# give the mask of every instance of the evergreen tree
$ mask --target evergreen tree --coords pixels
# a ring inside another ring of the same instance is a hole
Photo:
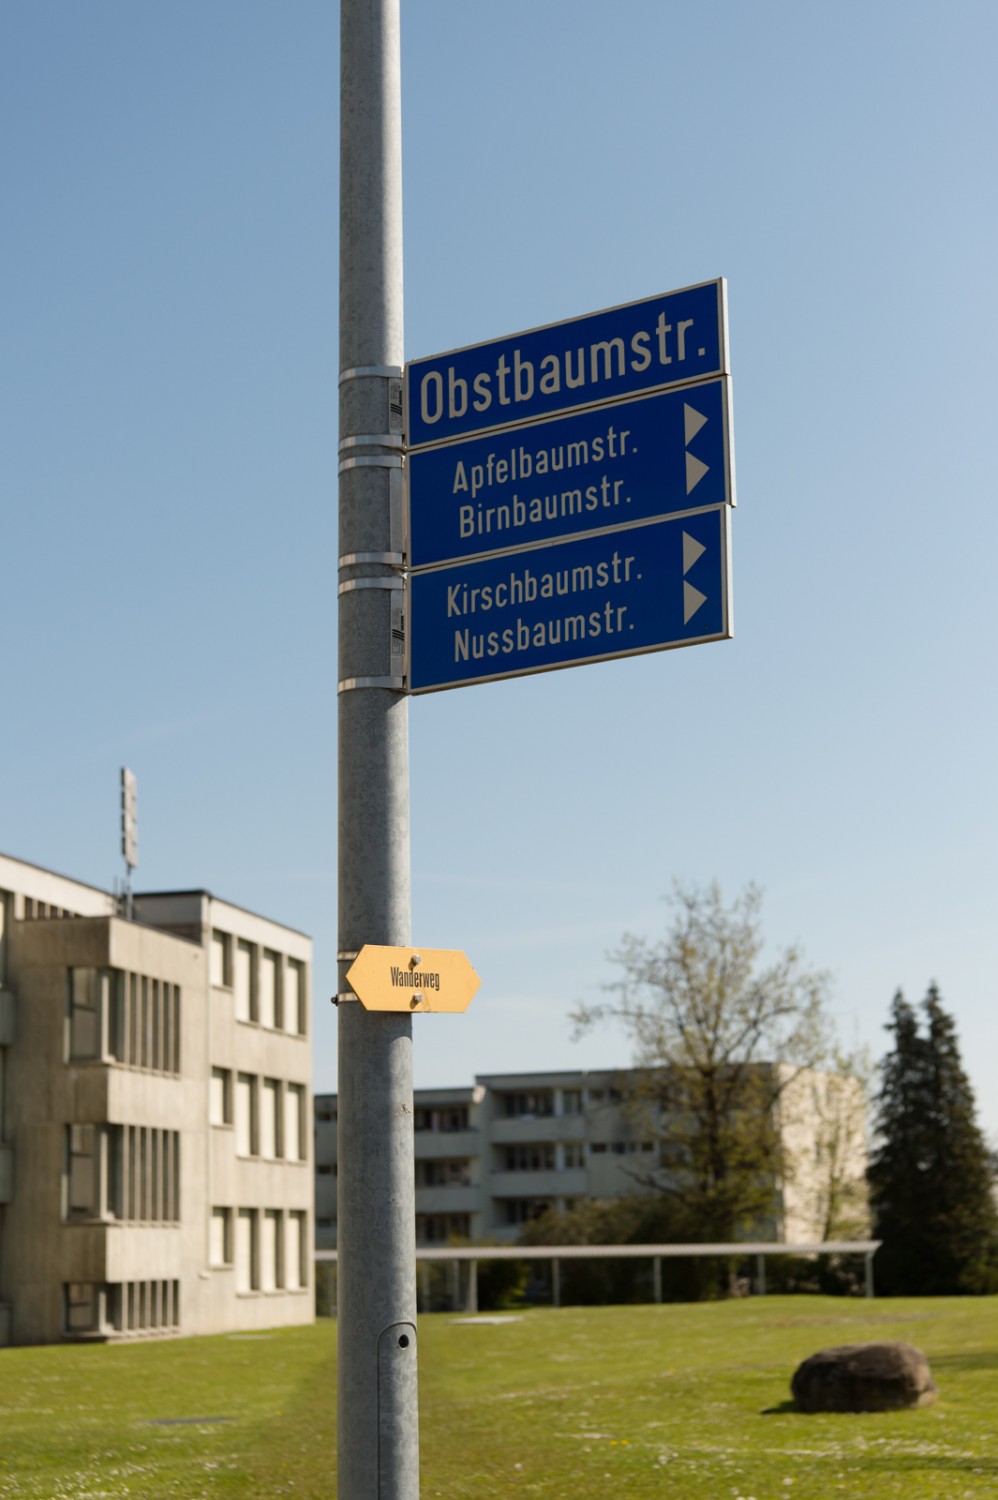
[[[998,1216],[992,1191],[993,1179],[988,1151],[976,1121],[973,1093],[961,1063],[954,1021],[943,1009],[936,985],[931,986],[922,1006],[927,1027],[923,1035],[916,1015],[899,990],[892,1003],[892,1018],[886,1029],[894,1035],[894,1047],[881,1065],[882,1085],[877,1101],[879,1144],[870,1163],[869,1182],[875,1234],[884,1242],[875,1262],[879,1290],[894,1295],[948,1295],[998,1292]]]

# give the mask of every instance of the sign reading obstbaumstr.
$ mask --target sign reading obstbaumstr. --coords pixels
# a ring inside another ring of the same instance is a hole
[[[409,692],[420,693],[729,637],[732,633],[729,573],[730,509],[720,508],[414,573],[410,576]]]
[[[410,363],[406,370],[406,446],[412,449],[608,401],[728,373],[725,282],[720,279]]]
[[[510,551],[567,536],[613,528],[684,511],[734,503],[728,376],[540,421],[523,427],[411,452],[406,464],[410,566],[415,569],[494,552]]]

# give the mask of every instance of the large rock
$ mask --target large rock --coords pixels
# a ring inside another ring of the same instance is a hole
[[[870,1342],[824,1349],[804,1360],[793,1376],[791,1390],[797,1408],[804,1412],[867,1412],[923,1407],[932,1403],[938,1394],[926,1358],[920,1350],[905,1342]]]

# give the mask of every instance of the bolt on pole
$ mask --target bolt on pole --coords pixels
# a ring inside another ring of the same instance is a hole
[[[408,725],[402,670],[401,435],[400,386],[403,355],[401,141],[399,0],[341,0],[338,805],[339,925],[338,1287],[338,1500],[418,1500],[418,1442],[411,1016],[367,1011],[350,996],[344,973],[364,944],[410,944]]]

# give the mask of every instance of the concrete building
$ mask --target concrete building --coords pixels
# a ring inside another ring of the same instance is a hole
[[[605,1199],[640,1190],[635,1178],[660,1168],[659,1147],[652,1130],[634,1123],[623,1108],[628,1070],[479,1075],[473,1088],[416,1091],[414,1101],[416,1244],[427,1247],[446,1244],[451,1239],[514,1241],[524,1223],[552,1206],[563,1211],[586,1199]],[[829,1183],[833,1177],[839,1203],[851,1193],[861,1200],[866,1161],[863,1092],[858,1080],[809,1071],[796,1077],[783,1094],[780,1124],[791,1167],[784,1182],[773,1184],[773,1219],[757,1228],[757,1237],[796,1244],[826,1237],[829,1217]],[[336,1244],[336,1095],[316,1095],[317,1249],[333,1249]],[[860,1203],[856,1227],[863,1225]]]
[[[127,1338],[226,1331],[312,1321],[314,1172],[310,1158],[310,939],[198,890],[136,895],[133,920],[124,920],[109,893],[0,854],[0,1344]]]

